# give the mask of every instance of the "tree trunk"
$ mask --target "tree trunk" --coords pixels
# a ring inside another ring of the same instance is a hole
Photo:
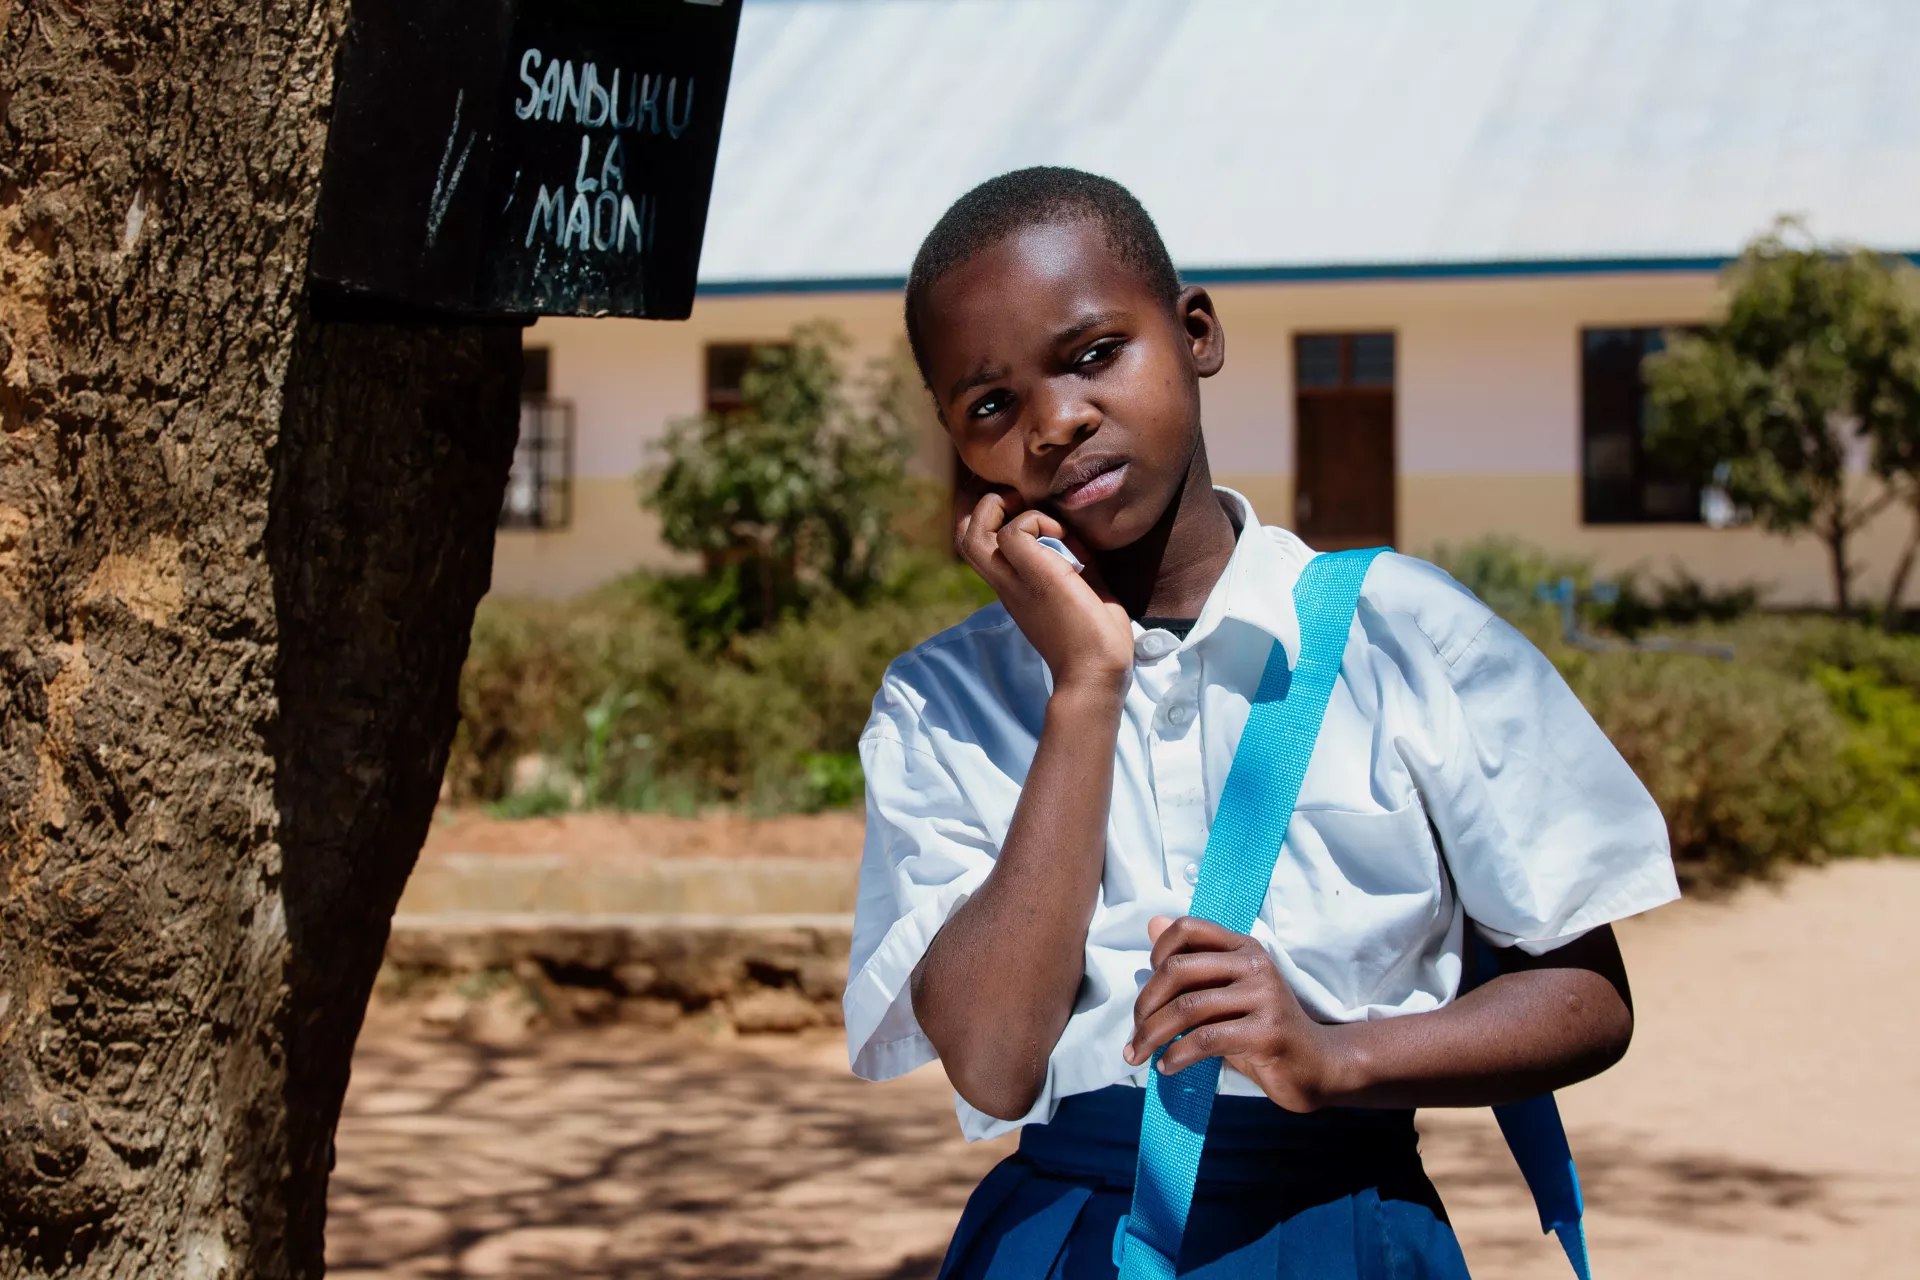
[[[1884,630],[1895,631],[1900,627],[1902,619],[1902,600],[1906,583],[1920,553],[1920,489],[1910,494],[1910,506],[1914,521],[1914,526],[1897,562],[1890,580],[1882,622]]]
[[[305,256],[345,0],[0,1],[0,559],[0,1103],[0,1276],[280,1277],[320,1275],[326,1175],[352,1048],[397,898],[425,832],[456,717],[455,687],[474,606],[489,577],[493,532],[515,433],[519,334],[513,327],[410,329],[316,324],[304,305]]]
[[[1827,526],[1826,534],[1834,585],[1837,615],[1842,618],[1851,617],[1851,580],[1852,568],[1848,558],[1849,530],[1842,514],[1836,514]]]

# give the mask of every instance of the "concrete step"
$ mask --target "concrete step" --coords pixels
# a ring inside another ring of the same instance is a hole
[[[741,914],[488,913],[466,911],[422,914],[403,911],[393,921],[380,988],[387,998],[418,1001],[428,1020],[464,1026],[482,1006],[508,1004],[514,1017],[565,1024],[623,1020],[662,1025],[695,1016],[742,1031],[786,1031],[840,1023],[840,1002],[846,978],[852,926],[851,913]]]
[[[660,857],[604,855],[448,853],[421,859],[397,907],[405,915],[552,913],[570,916],[699,914],[712,916],[844,914],[854,910],[858,870],[856,860],[767,857]]]

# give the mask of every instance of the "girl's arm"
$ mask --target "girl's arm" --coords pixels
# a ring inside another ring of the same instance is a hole
[[[1137,998],[1135,1034],[1125,1054],[1136,1065],[1168,1043],[1160,1068],[1173,1073],[1209,1056],[1222,1056],[1288,1111],[1310,1111],[1322,1106],[1435,1107],[1498,1105],[1557,1089],[1597,1074],[1625,1055],[1634,1022],[1625,968],[1610,925],[1596,929],[1544,956],[1532,957],[1516,949],[1503,954],[1509,970],[1436,1011],[1360,1023],[1323,1025],[1310,1019],[1260,943],[1206,920],[1155,920],[1154,974]]]
[[[1132,663],[1132,632],[1124,609],[1096,593],[1064,560],[1036,543],[1038,535],[1064,536],[1059,525],[1035,511],[1011,518],[1000,494],[988,494],[961,528],[959,549],[995,590],[1023,632],[1048,663],[1055,683],[1036,753],[993,871],[938,932],[910,978],[913,1011],[961,1097],[986,1114],[1012,1120],[1028,1111],[1044,1084],[1048,1059],[1067,1021],[1084,972],[1086,936],[1103,871],[1116,737]]]

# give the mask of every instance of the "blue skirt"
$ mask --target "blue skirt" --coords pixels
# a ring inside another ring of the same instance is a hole
[[[1437,1194],[1421,1166],[1412,1111],[1330,1109],[1306,1115],[1287,1112],[1264,1098],[1217,1097],[1177,1271],[1200,1280],[1467,1280],[1467,1267]],[[1024,1127],[1018,1151],[991,1170],[970,1196],[941,1268],[941,1280],[1115,1280],[1114,1239],[1119,1219],[1129,1210],[1145,1090],[1115,1086],[1064,1100],[1051,1124]]]

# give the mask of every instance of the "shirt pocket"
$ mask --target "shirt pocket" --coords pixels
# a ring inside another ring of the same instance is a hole
[[[1437,843],[1417,796],[1396,811],[1296,810],[1269,889],[1266,911],[1277,938],[1291,960],[1325,992],[1335,1007],[1322,1011],[1336,1017],[1363,1009],[1402,971],[1410,972],[1441,930],[1446,884]]]

